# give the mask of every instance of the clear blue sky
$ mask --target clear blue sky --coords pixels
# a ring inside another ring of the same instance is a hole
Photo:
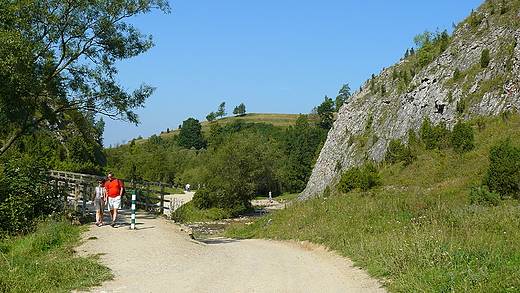
[[[142,83],[157,87],[155,93],[146,101],[145,108],[136,109],[142,123],[138,126],[105,118],[104,146],[108,147],[127,142],[139,136],[146,138],[170,129],[175,129],[191,116],[203,122],[210,112],[217,110],[221,102],[226,102],[226,111],[230,116],[235,106],[245,103],[247,113],[308,113],[322,102],[325,95],[335,98],[343,84],[348,83],[353,94],[372,74],[379,74],[382,69],[398,62],[408,48],[414,47],[413,37],[425,31],[446,30],[451,34],[452,24],[460,22],[485,0],[438,1],[406,0],[399,1],[281,0],[244,1],[232,0],[170,1],[172,13],[168,15],[158,11],[129,19],[141,32],[153,36],[156,46],[143,54],[119,63],[117,80],[130,91]]]

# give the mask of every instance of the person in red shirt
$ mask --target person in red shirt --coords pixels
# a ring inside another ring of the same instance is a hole
[[[121,207],[121,201],[124,189],[123,182],[120,180],[115,178],[113,172],[109,172],[107,176],[109,180],[105,184],[105,188],[107,192],[108,198],[108,207],[110,215],[112,219],[111,226],[114,227],[116,223],[116,219],[118,214],[118,211]]]

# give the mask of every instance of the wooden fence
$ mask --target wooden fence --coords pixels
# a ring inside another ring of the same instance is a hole
[[[86,203],[90,202],[95,188],[99,179],[107,179],[106,177],[86,174],[49,170],[50,183],[58,190],[62,190],[67,198],[63,198],[63,202],[71,207],[75,211],[82,211],[85,216],[87,208]],[[136,181],[117,178],[123,182],[125,188],[125,192],[122,199],[124,207],[130,207],[132,191],[136,190],[136,207],[140,209],[164,214],[165,210],[169,210],[171,206],[170,200],[164,198],[166,188],[172,188],[171,185],[150,182]]]

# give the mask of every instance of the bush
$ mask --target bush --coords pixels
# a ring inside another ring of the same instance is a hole
[[[218,220],[225,218],[228,218],[232,216],[229,212],[223,209],[219,208],[198,209],[195,205],[192,200],[184,204],[175,211],[171,215],[172,220],[183,223],[190,222],[206,222]]]
[[[501,199],[501,197],[498,193],[490,192],[488,187],[484,185],[485,186],[478,187],[480,186],[473,186],[470,195],[470,203],[473,204],[477,205],[484,204],[488,204],[496,206],[500,203]]]
[[[385,155],[385,160],[387,163],[394,164],[402,161],[405,165],[409,165],[418,158],[416,156],[411,149],[409,145],[407,146],[403,145],[400,141],[391,139]]]
[[[369,163],[365,163],[362,168],[354,167],[350,169],[343,173],[337,186],[338,191],[343,193],[347,193],[355,188],[359,188],[363,191],[367,191],[377,186],[381,186],[381,181],[377,167],[373,164]]]
[[[200,189],[198,190],[197,190],[193,197],[192,201],[195,206],[199,209],[208,209],[212,207],[214,202],[216,202],[211,199],[211,195],[208,189]]]
[[[481,54],[480,65],[481,63],[481,68],[487,68],[490,62],[490,53],[489,49],[484,49]]]
[[[442,120],[437,126],[433,126],[429,119],[425,118],[421,126],[420,132],[420,136],[422,140],[425,145],[426,149],[443,149],[448,147],[450,138],[450,131],[446,127],[445,123]]]
[[[455,152],[460,153],[466,152],[472,150],[474,147],[474,135],[472,127],[468,124],[459,121],[454,127],[452,132],[451,139],[451,143]]]
[[[337,188],[339,192],[346,193],[358,187],[359,187],[360,178],[361,176],[361,172],[359,168],[355,167],[350,169],[343,173],[338,184]]]
[[[0,167],[0,234],[24,234],[33,230],[37,222],[36,219],[42,216],[51,214],[59,208],[59,193],[53,189],[49,183],[44,170],[35,160],[12,159]]]
[[[490,191],[500,194],[502,197],[507,196],[512,196],[518,199],[518,184],[520,177],[520,148],[511,145],[510,140],[503,140],[498,145],[491,147],[489,158],[489,167],[482,184],[489,187]]]
[[[373,188],[373,187],[380,186],[381,184],[381,179],[379,175],[379,172],[377,168],[374,164],[368,163],[363,166],[361,173],[360,182],[359,186],[362,191],[367,191]]]

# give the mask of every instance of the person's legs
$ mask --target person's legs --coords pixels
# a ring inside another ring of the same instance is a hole
[[[102,202],[99,201],[99,199],[97,199],[94,201],[94,205],[96,213],[96,225],[99,225],[102,220],[103,210]]]
[[[120,209],[121,205],[121,198],[119,197],[115,197],[117,198],[109,198],[109,207],[111,219],[112,219],[111,226],[115,226],[115,224],[117,217],[118,213],[118,209]]]
[[[113,227],[115,226],[116,220],[118,213],[118,209],[116,208],[112,209],[114,210],[110,210],[112,221],[110,225]]]
[[[113,216],[112,220],[115,222],[118,214],[118,210],[116,207],[113,211]]]
[[[99,211],[99,220],[100,224],[102,224],[104,216],[104,203],[101,204],[101,209]]]

